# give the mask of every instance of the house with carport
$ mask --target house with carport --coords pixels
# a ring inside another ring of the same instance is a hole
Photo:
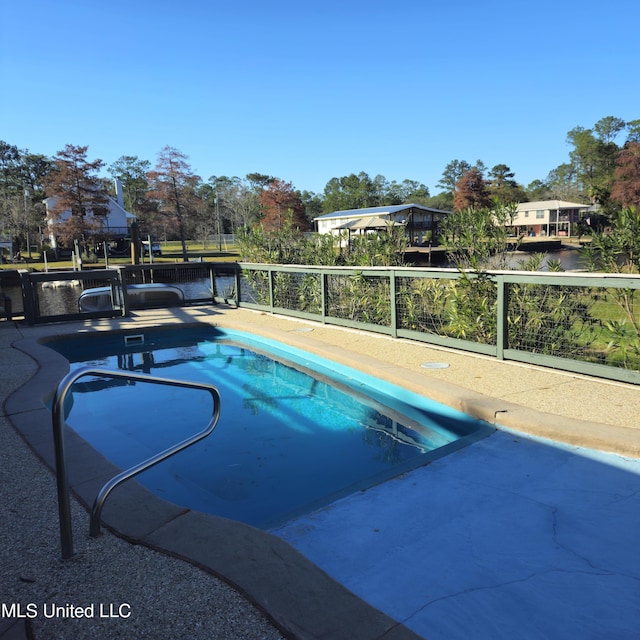
[[[337,211],[320,216],[313,219],[317,231],[321,234],[344,232],[362,234],[383,230],[390,225],[395,226],[402,225],[412,246],[427,244],[437,235],[440,223],[451,212],[436,209],[417,204],[401,204]]]

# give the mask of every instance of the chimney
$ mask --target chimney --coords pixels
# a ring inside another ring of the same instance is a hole
[[[115,178],[114,181],[115,185],[116,199],[117,203],[124,209],[124,202],[122,184],[119,178]]]

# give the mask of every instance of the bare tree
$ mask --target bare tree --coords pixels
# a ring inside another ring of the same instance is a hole
[[[165,146],[159,154],[155,169],[147,174],[150,186],[149,196],[158,201],[159,211],[175,219],[182,247],[183,261],[188,262],[186,239],[186,228],[189,216],[192,209],[195,186],[200,182],[199,178],[195,175],[187,161],[189,157],[170,146]]]

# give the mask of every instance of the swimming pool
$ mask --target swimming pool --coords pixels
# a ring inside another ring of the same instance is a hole
[[[150,373],[161,377],[215,384],[222,397],[220,420],[212,436],[137,477],[139,482],[161,497],[188,508],[234,519],[266,530],[351,493],[399,475],[486,434],[491,427],[464,414],[370,376],[284,344],[240,332],[208,328],[204,330],[159,331],[145,330],[144,334],[80,337],[47,343],[70,361],[73,370],[83,365]],[[104,456],[125,469],[201,429],[209,418],[208,395],[178,388],[86,377],[74,384],[67,423]]]

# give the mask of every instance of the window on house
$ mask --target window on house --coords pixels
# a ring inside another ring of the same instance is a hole
[[[542,210],[537,210],[536,213],[536,219],[543,219],[544,217],[544,211]]]

